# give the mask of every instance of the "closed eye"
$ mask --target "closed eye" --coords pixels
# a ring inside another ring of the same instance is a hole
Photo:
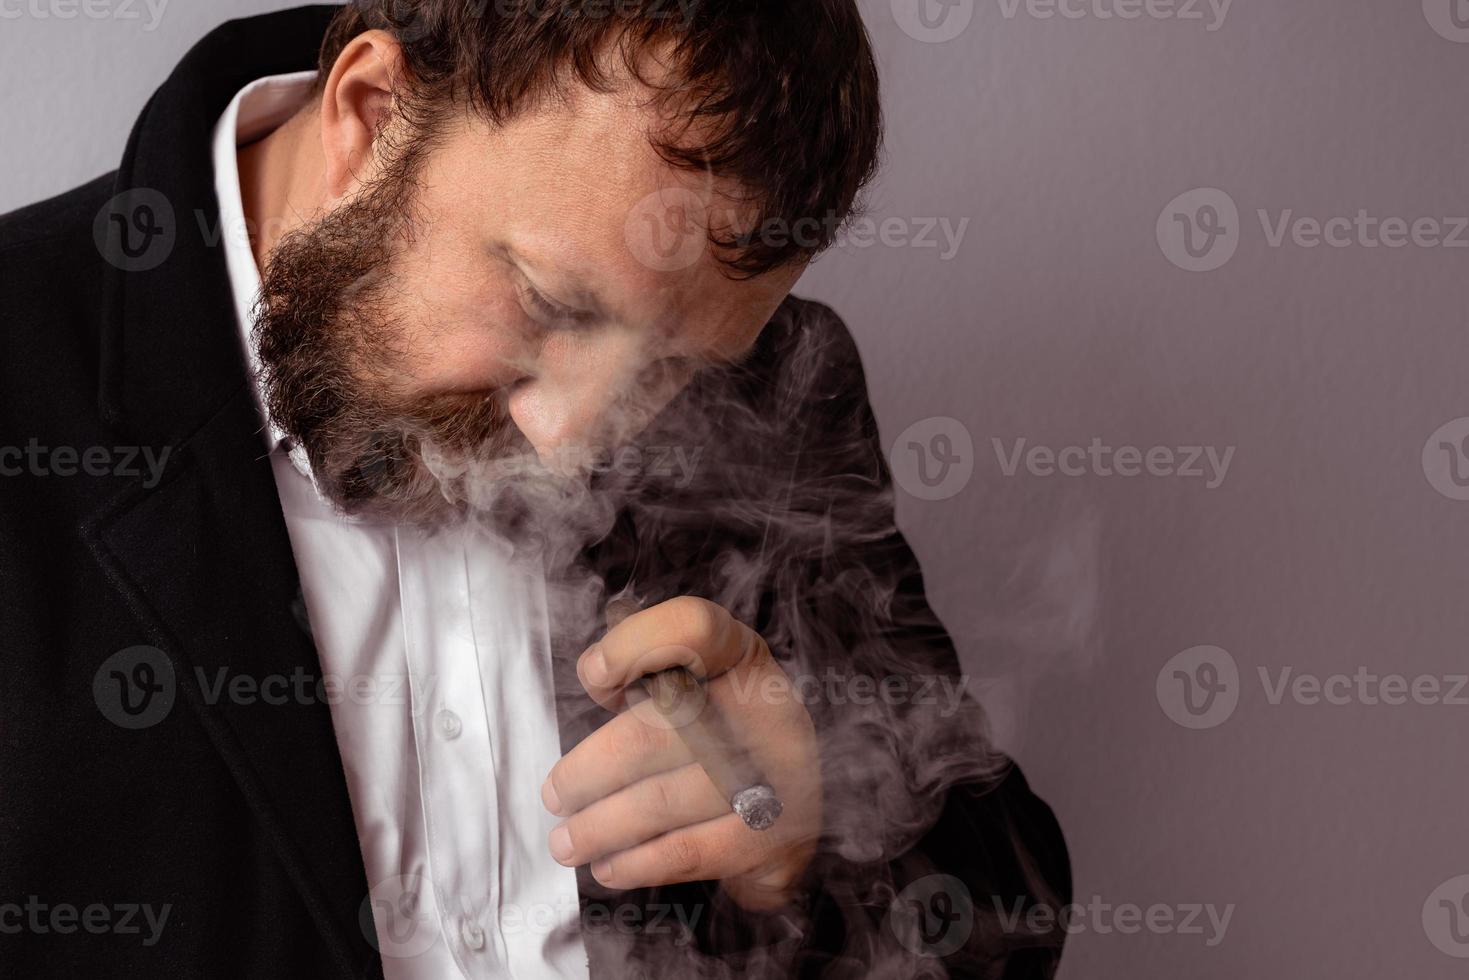
[[[595,321],[600,317],[593,311],[573,308],[550,299],[538,291],[527,281],[522,280],[517,286],[517,293],[522,306],[530,316],[538,322],[553,329],[579,329]]]

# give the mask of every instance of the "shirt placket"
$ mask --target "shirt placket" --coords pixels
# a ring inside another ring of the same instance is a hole
[[[429,864],[444,938],[466,978],[504,975],[507,957],[497,924],[501,899],[498,867],[501,848],[496,759],[481,670],[479,643],[471,613],[472,592],[463,537],[453,533],[427,534],[403,527],[398,534],[406,652],[413,702],[413,724],[418,746],[419,773]]]

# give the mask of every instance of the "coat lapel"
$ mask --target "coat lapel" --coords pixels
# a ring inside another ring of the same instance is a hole
[[[218,685],[234,677],[298,679],[312,693],[322,672],[314,646],[295,612],[300,584],[246,372],[220,242],[209,142],[214,123],[238,89],[260,76],[309,68],[334,7],[312,7],[226,24],[199,43],[151,99],[130,136],[111,208],[138,229],[132,205],[143,201],[151,209],[140,217],[163,234],[161,262],[113,262],[107,266],[99,402],[104,418],[135,444],[169,452],[162,479],[150,490],[141,481],[99,511],[81,530],[86,543],[154,643],[170,657],[180,700],[188,704],[272,841],[277,854],[345,976],[380,975],[380,962],[359,919],[368,887],[328,705],[317,697],[231,697]]]
[[[322,673],[315,648],[294,610],[299,583],[268,457],[263,455],[254,403],[243,386],[191,438],[172,448],[162,481],[149,491],[138,485],[96,516],[82,531],[88,545],[151,639],[170,659],[179,700],[191,708],[259,821],[346,976],[369,976],[377,959],[357,918],[367,895],[367,885],[329,709],[315,684]],[[244,677],[239,696],[229,690]]]

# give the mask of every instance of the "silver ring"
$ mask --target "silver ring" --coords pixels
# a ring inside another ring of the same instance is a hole
[[[771,787],[765,784],[756,784],[740,791],[731,798],[731,808],[747,826],[754,830],[763,831],[772,826],[783,811],[783,805]]]

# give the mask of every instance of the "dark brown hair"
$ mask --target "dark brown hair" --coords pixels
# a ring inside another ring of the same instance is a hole
[[[841,225],[859,206],[859,193],[872,176],[881,138],[878,80],[869,42],[854,0],[354,0],[335,15],[320,52],[321,83],[350,39],[369,29],[392,32],[402,47],[409,91],[397,94],[400,109],[417,128],[429,129],[447,106],[463,102],[497,125],[554,93],[568,78],[603,93],[613,86],[604,55],[615,51],[635,77],[652,87],[680,123],[651,140],[669,164],[733,181],[740,189],[741,202],[759,216],[742,234],[710,229],[716,253],[736,276],[751,276],[811,257],[831,245]],[[672,55],[673,81],[654,85],[638,67],[647,54]]]

